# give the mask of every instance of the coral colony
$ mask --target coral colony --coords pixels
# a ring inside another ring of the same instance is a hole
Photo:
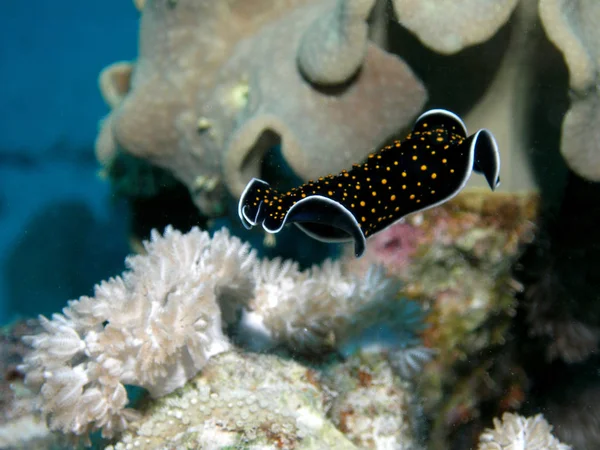
[[[382,308],[397,291],[397,286],[377,270],[370,271],[365,277],[357,277],[344,273],[339,262],[330,262],[302,273],[291,261],[260,261],[249,247],[223,230],[211,238],[208,233],[195,229],[185,235],[168,228],[164,236],[153,234],[152,241],[145,244],[146,255],[134,256],[126,260],[129,271],[96,287],[95,296],[71,301],[61,314],[55,314],[51,320],[40,318],[44,332],[26,339],[34,349],[26,358],[22,369],[27,373],[26,384],[39,387],[43,410],[52,429],[81,435],[100,428],[104,436],[111,437],[127,429],[140,415],[126,407],[128,400],[124,385],[134,385],[146,388],[154,398],[160,398],[183,386],[220,353],[233,351],[230,339],[222,332],[228,318],[235,318],[234,310],[241,310],[244,317],[241,325],[248,340],[259,339],[264,350],[277,343],[286,343],[296,351],[321,351],[333,346],[341,348],[360,330],[388,321],[389,307]],[[421,326],[399,317],[395,326],[414,336],[413,328]],[[286,421],[302,420],[303,411],[289,411]],[[267,415],[263,422],[257,422],[254,432],[259,433],[261,424],[273,422]],[[262,364],[281,364],[277,358],[266,358]],[[265,389],[273,389],[267,376],[261,380]],[[398,308],[403,309],[403,301],[397,300]],[[219,305],[226,305],[227,310],[221,310]]]
[[[83,436],[100,428],[104,437],[123,436],[113,449],[214,445],[215,449],[245,443],[268,448],[360,448],[416,448],[422,426],[417,403],[410,389],[412,377],[435,355],[431,349],[419,349],[418,336],[424,326],[424,314],[411,301],[397,298],[398,284],[374,267],[363,276],[352,275],[340,262],[330,261],[302,272],[292,261],[259,260],[249,247],[223,230],[212,236],[195,228],[186,235],[169,228],[163,236],[153,232],[152,240],[145,243],[145,254],[127,258],[128,272],[98,285],[94,296],[73,301],[51,320],[40,318],[43,332],[25,339],[33,348],[22,365],[28,387],[38,390],[41,409],[52,430]],[[275,356],[246,354],[235,348],[223,330],[240,316],[240,335],[263,351],[282,345],[300,353],[317,354],[336,349],[348,355],[347,365],[328,368],[322,373]],[[384,326],[396,331],[402,344],[388,344],[389,354],[352,349],[354,337]],[[549,426],[542,419],[517,419],[508,429],[519,439],[552,443]],[[146,413],[128,408],[125,385],[144,386],[157,401]],[[505,442],[500,423],[482,438],[489,449],[492,441]]]

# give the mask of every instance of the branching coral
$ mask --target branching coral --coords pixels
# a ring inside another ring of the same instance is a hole
[[[328,260],[320,266],[314,266],[305,271],[299,271],[297,265],[288,261],[265,261],[255,269],[256,292],[245,313],[242,322],[246,341],[259,340],[264,345],[285,342],[295,351],[305,352],[324,351],[336,348],[344,352],[350,351],[354,344],[354,340],[365,336],[373,326],[386,326],[396,332],[405,331],[410,338],[423,326],[423,316],[419,307],[406,300],[396,298],[400,286],[384,275],[384,269],[373,267],[363,276],[348,275],[340,263]]]
[[[27,357],[22,368],[27,372],[26,383],[39,388],[43,399],[42,412],[49,417],[51,428],[82,435],[91,430],[101,428],[105,436],[111,436],[125,428],[137,415],[125,408],[128,400],[124,385],[133,384],[148,389],[153,396],[161,396],[181,386],[199,370],[210,357],[230,348],[229,340],[222,334],[221,313],[216,299],[225,288],[243,290],[249,283],[254,253],[237,239],[229,237],[226,231],[216,233],[213,239],[196,229],[185,235],[168,227],[163,238],[155,231],[150,242],[144,243],[147,254],[128,258],[126,262],[129,272],[96,286],[94,298],[84,297],[70,302],[61,314],[54,314],[51,320],[39,317],[45,332],[25,338],[34,350]]]
[[[508,450],[512,449],[535,450],[569,450],[571,447],[562,443],[552,435],[552,428],[541,414],[527,418],[510,413],[506,413],[502,416],[502,420],[494,419],[494,429],[488,429],[481,435],[478,450]]]
[[[128,402],[125,384],[145,387],[153,397],[160,397],[182,386],[207,364],[211,357],[231,348],[230,340],[223,333],[224,326],[234,324],[243,308],[246,328],[251,339],[261,332],[269,338],[269,342],[286,344],[298,351],[312,351],[335,347],[340,349],[375,323],[387,322],[393,328],[407,328],[414,332],[424,323],[419,309],[395,316],[389,312],[407,310],[406,303],[393,299],[398,286],[383,276],[382,270],[372,269],[364,277],[349,275],[339,263],[330,261],[302,272],[292,261],[259,261],[249,247],[223,229],[212,237],[196,228],[185,235],[168,227],[163,236],[154,231],[150,242],[144,243],[146,254],[129,257],[126,261],[128,269],[124,274],[96,286],[94,297],[85,297],[69,302],[63,313],[39,318],[44,331],[25,340],[34,348],[21,367],[26,373],[26,383],[41,392],[42,414],[49,418],[50,429],[81,435],[100,428],[105,436],[113,436],[125,429],[138,415],[126,407]]]

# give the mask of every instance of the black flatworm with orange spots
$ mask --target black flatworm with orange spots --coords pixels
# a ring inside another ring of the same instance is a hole
[[[246,229],[261,223],[268,233],[277,233],[285,224],[293,223],[309,235],[325,242],[340,242],[354,240],[356,257],[361,256],[364,251],[367,237],[381,231],[409,214],[437,206],[452,198],[461,191],[474,171],[483,174],[493,191],[499,184],[500,159],[496,142],[490,131],[482,129],[469,137],[461,119],[449,111],[437,109],[428,111],[418,118],[412,131],[403,141],[397,141],[368,156],[366,161],[336,175],[325,176],[284,193],[274,190],[265,182],[255,178],[248,183],[239,201],[238,214]]]

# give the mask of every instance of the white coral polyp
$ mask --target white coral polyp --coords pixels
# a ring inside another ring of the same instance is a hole
[[[486,429],[480,436],[478,450],[511,450],[515,449],[532,450],[570,450],[571,446],[561,443],[552,433],[552,427],[544,418],[542,414],[538,414],[532,417],[525,417],[510,413],[504,413],[501,420],[497,418],[494,419],[494,429]]]
[[[294,262],[277,260],[262,260],[254,271],[256,282],[255,294],[244,316],[242,333],[246,340],[260,341],[264,348],[283,342],[298,351],[319,351],[324,348],[339,347],[351,335],[359,331],[357,317],[364,318],[369,311],[379,311],[381,304],[387,303],[398,290],[398,286],[385,278],[383,269],[374,267],[362,278],[347,273],[339,261],[327,260],[304,271],[300,271]],[[382,320],[381,314],[370,313],[368,319],[361,322],[360,326],[369,326]]]
[[[53,314],[52,321],[40,316],[43,333],[25,338],[34,349],[26,358],[22,368],[26,373],[26,383],[40,389],[43,413],[48,417],[51,428],[67,433],[84,434],[95,429],[102,429],[104,437],[111,437],[126,428],[127,424],[137,417],[135,412],[126,408],[128,400],[124,384],[130,384],[147,388],[154,397],[164,395],[181,386],[199,371],[212,356],[229,349],[230,343],[222,331],[221,312],[218,301],[219,292],[226,287],[230,295],[233,289],[240,297],[249,296],[253,285],[252,269],[256,258],[249,245],[229,236],[226,230],[219,231],[212,237],[196,228],[184,235],[168,226],[163,236],[153,231],[150,241],[144,244],[147,254],[128,257],[126,263],[129,270],[122,275],[96,285],[94,298],[85,297],[69,302],[62,314]]]
[[[298,268],[298,264],[289,260],[282,261],[279,257],[272,260],[264,260],[254,268],[254,277],[257,283],[254,298],[254,308],[264,310],[276,309],[279,305],[291,302],[297,302],[303,300],[303,293],[298,287],[298,281],[301,277],[301,273]]]
[[[202,369],[210,358],[230,348],[230,342],[223,333],[223,324],[234,323],[242,312],[240,332],[259,349],[283,342],[305,352],[342,345],[354,333],[361,332],[361,327],[378,321],[390,311],[383,307],[397,290],[397,286],[385,279],[381,268],[374,268],[363,279],[345,273],[339,262],[329,261],[301,272],[297,263],[277,259],[258,262],[250,247],[222,230],[211,236],[195,228],[185,235],[168,227],[163,236],[153,231],[150,241],[143,243],[147,254],[128,257],[125,262],[129,271],[96,286],[94,297],[84,297],[69,302],[62,314],[54,314],[51,320],[40,317],[43,333],[25,338],[33,348],[22,366],[28,384],[40,390],[42,412],[47,416],[52,429],[81,435],[100,428],[104,437],[111,437],[125,429],[137,416],[137,412],[126,408],[128,401],[125,385],[143,386],[155,397],[160,397],[182,386]]]

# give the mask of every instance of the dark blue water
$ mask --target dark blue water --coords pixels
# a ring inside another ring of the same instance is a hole
[[[114,61],[134,59],[137,51],[138,14],[132,2],[119,0],[97,2],[32,0],[27,2],[3,1],[0,20],[0,324],[20,315],[58,311],[67,299],[89,292],[94,282],[120,271],[126,250],[124,218],[111,202],[109,185],[97,176],[98,166],[93,153],[93,145],[99,120],[108,112],[97,87],[97,78],[101,69]]]

